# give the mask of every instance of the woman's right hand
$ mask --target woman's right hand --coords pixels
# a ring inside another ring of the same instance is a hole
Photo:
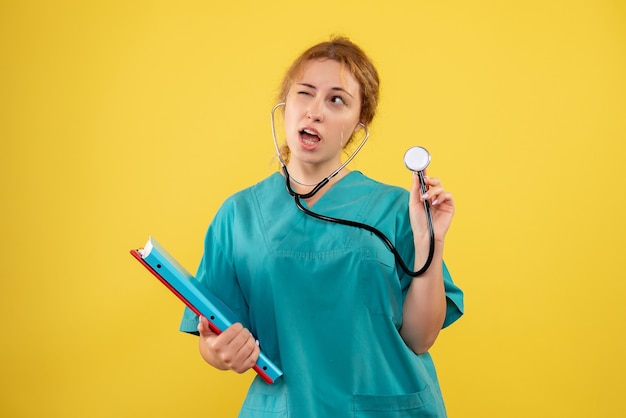
[[[208,363],[217,368],[223,370],[232,370],[238,373],[243,373],[254,366],[260,354],[260,349],[258,344],[251,332],[239,323],[235,323],[225,330],[219,335],[210,329],[208,319],[201,317],[198,325],[199,339],[199,347],[201,355]]]

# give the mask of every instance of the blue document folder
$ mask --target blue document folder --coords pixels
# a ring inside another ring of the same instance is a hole
[[[235,314],[220,300],[203,286],[159,244],[151,237],[143,248],[130,251],[132,255],[150,271],[197,315],[206,317],[212,330],[219,334],[234,323],[239,322]],[[267,383],[272,383],[284,373],[261,352],[254,369]]]

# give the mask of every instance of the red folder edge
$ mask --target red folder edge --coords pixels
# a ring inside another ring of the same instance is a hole
[[[135,258],[159,280],[163,284],[193,311],[198,316],[204,316],[190,302],[179,293],[176,289],[145,261],[137,249],[133,249],[129,253]],[[256,363],[253,368],[263,380],[272,385],[273,381]],[[210,329],[217,334],[223,332],[217,328],[212,322],[208,320]]]

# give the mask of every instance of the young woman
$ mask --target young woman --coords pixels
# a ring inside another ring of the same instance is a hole
[[[182,331],[198,333],[200,354],[212,367],[241,373],[253,367],[259,355],[258,338],[266,355],[285,373],[271,385],[256,377],[241,410],[240,417],[443,417],[447,415],[429,350],[441,329],[462,316],[463,294],[453,283],[443,260],[444,240],[454,214],[454,200],[437,179],[425,177],[429,192],[421,194],[417,175],[409,191],[377,182],[359,172],[342,167],[342,153],[351,140],[362,141],[375,114],[379,95],[379,79],[375,67],[359,47],[342,37],[310,47],[295,61],[285,76],[280,96],[286,141],[280,154],[286,168],[225,200],[208,229],[197,278],[212,292],[219,296],[242,320],[218,335],[210,331],[207,321],[186,310],[181,326]],[[294,192],[305,195],[341,167],[337,173],[312,196],[301,200],[304,208],[326,216],[356,221],[375,227],[389,238],[406,264],[417,270],[423,266],[429,252],[430,239],[423,200],[431,203],[435,248],[430,267],[415,279],[401,269],[383,240],[365,229],[318,219],[301,211],[285,186],[287,179]]]

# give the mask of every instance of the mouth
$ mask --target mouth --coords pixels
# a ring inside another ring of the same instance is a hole
[[[317,144],[321,141],[321,138],[319,134],[316,130],[309,128],[305,128],[299,131],[301,141],[306,145],[311,146],[313,146]]]

